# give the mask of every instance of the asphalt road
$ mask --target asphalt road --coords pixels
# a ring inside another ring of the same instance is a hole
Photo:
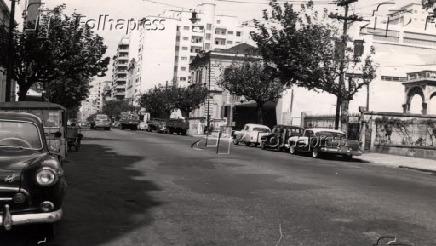
[[[302,155],[292,156],[288,154],[242,146],[231,146],[231,153],[217,155],[213,147],[204,148],[204,142],[191,146],[197,139],[192,137],[120,130],[109,131],[84,130],[85,138],[80,151],[70,153],[65,168],[69,186],[64,206],[65,216],[60,225],[59,235],[52,241],[38,244],[70,246],[105,245],[117,246],[132,245],[160,246],[175,245],[239,245],[246,246],[269,245],[345,246],[354,245],[374,245],[379,237],[392,236],[409,245],[436,245],[436,176],[416,171],[388,168],[366,163],[344,161],[340,159],[315,159]],[[44,239],[38,226],[15,227],[11,232],[0,232],[0,245],[35,245]],[[380,240],[380,245],[385,245],[390,239]]]

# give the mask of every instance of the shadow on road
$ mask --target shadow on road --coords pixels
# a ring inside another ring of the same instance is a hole
[[[137,228],[151,223],[151,217],[148,213],[149,209],[160,204],[147,193],[160,189],[152,182],[145,179],[143,173],[131,168],[132,164],[141,161],[143,157],[119,155],[110,149],[99,145],[83,144],[80,152],[69,153],[69,161],[64,167],[68,184],[66,198],[63,206],[65,214],[59,226],[59,235],[52,241],[38,245],[60,245],[65,246],[74,245],[100,245],[114,240]],[[9,232],[0,232],[0,245],[17,246],[37,245],[38,241],[45,240],[36,224],[31,226],[17,227]]]

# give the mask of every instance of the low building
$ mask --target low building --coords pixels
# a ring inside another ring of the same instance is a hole
[[[217,49],[197,54],[190,65],[190,69],[192,78],[192,83],[197,83],[202,84],[208,88],[209,92],[209,96],[201,107],[190,114],[190,118],[197,119],[202,118],[216,125],[223,124],[232,125],[227,119],[230,117],[230,112],[234,112],[233,116],[237,119],[238,114],[244,122],[236,120],[234,127],[240,128],[242,123],[255,123],[258,119],[255,111],[256,103],[252,101],[248,101],[243,97],[237,96],[232,94],[220,87],[217,83],[222,77],[224,70],[235,62],[243,62],[248,54],[255,58],[261,59],[260,55],[256,55],[256,48],[248,44],[244,43],[235,46],[229,49]],[[272,126],[278,123],[288,123],[283,115],[290,115],[290,99],[291,94],[288,89],[283,93],[283,97],[277,102],[272,102],[265,104],[266,113],[264,120],[266,125]]]

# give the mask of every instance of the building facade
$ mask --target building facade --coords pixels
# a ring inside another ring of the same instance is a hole
[[[113,61],[112,72],[112,96],[117,100],[124,100],[126,96],[126,90],[128,70],[130,42],[130,38],[126,37],[123,37],[118,44],[117,53],[114,57]]]
[[[254,23],[245,22],[241,22],[237,16],[221,15],[215,12],[216,4],[214,0],[205,2],[197,6],[195,10],[196,15],[193,15],[194,10],[169,10],[158,16],[150,16],[145,19],[152,20],[162,20],[163,30],[150,31],[142,27],[140,45],[138,55],[138,67],[136,83],[138,84],[135,94],[136,97],[151,88],[159,84],[173,84],[179,86],[186,86],[192,81],[192,76],[188,66],[200,51],[208,51],[218,49],[227,49],[242,43],[254,44],[250,36],[250,32],[255,30]]]
[[[366,107],[369,111],[384,112],[403,112],[404,96],[404,87],[402,83],[407,80],[407,73],[436,69],[436,25],[431,23],[431,18],[427,23],[428,11],[422,9],[421,3],[415,3],[407,4],[393,3],[380,6],[380,12],[383,8],[387,15],[374,14],[378,16],[369,17],[370,22],[356,22],[350,27],[349,34],[353,40],[363,40],[365,49],[364,56],[368,54],[372,45],[375,50],[374,60],[376,64],[377,76],[368,87],[364,87],[355,95],[350,103],[349,109],[350,113],[358,113],[360,106]],[[330,94],[315,92],[302,88],[294,88],[294,97],[292,101],[293,108],[291,117],[294,122],[299,122],[303,113],[310,115],[335,115],[336,97]],[[422,99],[418,96],[411,99],[410,113],[422,113]],[[428,112],[430,114],[436,114],[436,110]],[[435,109],[436,105],[428,108]],[[426,102],[431,104],[436,102]]]

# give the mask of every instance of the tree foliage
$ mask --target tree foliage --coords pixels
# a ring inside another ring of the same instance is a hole
[[[247,59],[243,61],[235,61],[228,67],[224,71],[222,79],[217,83],[223,88],[227,90],[231,93],[239,96],[243,96],[249,100],[255,100],[258,114],[258,122],[262,124],[263,122],[263,107],[266,102],[271,101],[275,102],[281,98],[282,93],[285,89],[285,87],[276,77],[276,69],[265,64],[263,62],[252,59]]]
[[[103,107],[102,113],[107,115],[112,118],[118,118],[122,112],[134,111],[135,110],[134,106],[130,105],[129,105],[128,101],[121,100],[123,101],[115,100],[108,100],[110,101],[106,101],[104,106]]]
[[[19,100],[25,100],[27,91],[36,83],[42,83],[43,87],[52,88],[61,81],[71,81],[66,84],[76,85],[89,82],[89,78],[99,75],[103,75],[107,70],[107,66],[109,62],[109,57],[103,57],[107,48],[103,42],[103,38],[93,32],[89,26],[83,26],[79,25],[77,17],[73,15],[69,16],[63,13],[67,5],[61,5],[48,12],[44,12],[40,18],[43,20],[36,31],[19,34],[15,37],[14,78],[19,86]],[[56,92],[51,89],[49,93],[55,92],[55,95],[49,95],[49,97],[57,97]],[[80,91],[87,93],[86,89]],[[83,84],[79,86],[85,88]],[[76,99],[71,98],[71,100],[80,100]]]
[[[168,118],[174,110],[179,109],[181,110],[183,116],[188,116],[188,114],[199,107],[204,101],[208,93],[208,89],[200,85],[193,85],[186,87],[182,87],[164,86],[159,84],[141,96],[140,105],[146,108],[146,109],[153,117],[157,117]]]
[[[314,10],[312,1],[302,5],[300,10],[296,11],[292,4],[286,3],[282,6],[275,0],[270,1],[271,12],[264,11],[263,21],[256,21],[257,32],[252,32],[252,37],[257,44],[260,52],[265,61],[275,66],[283,84],[292,84],[312,90],[326,92],[337,96],[337,108],[342,107],[342,114],[345,118],[348,110],[348,103],[361,88],[371,82],[375,77],[375,66],[372,56],[375,51],[371,47],[371,52],[363,59],[354,56],[353,48],[348,45],[352,40],[347,36],[339,33],[339,22],[328,18],[326,9],[321,12]],[[346,73],[360,74],[360,76],[349,77],[345,83],[345,77],[339,78]],[[337,109],[337,120],[340,114]]]
[[[86,99],[89,92],[90,87],[89,85],[90,79],[85,77],[81,78],[78,76],[73,77],[75,78],[63,77],[58,78],[46,83],[45,88],[45,96],[48,100],[48,101],[62,105],[67,108],[73,108],[81,106],[81,101]]]
[[[182,113],[182,116],[188,117],[189,113],[194,111],[194,110],[199,108],[200,106],[205,100],[208,95],[208,91],[206,87],[205,87],[200,84],[193,84],[187,87],[177,88],[175,108],[180,109]]]

